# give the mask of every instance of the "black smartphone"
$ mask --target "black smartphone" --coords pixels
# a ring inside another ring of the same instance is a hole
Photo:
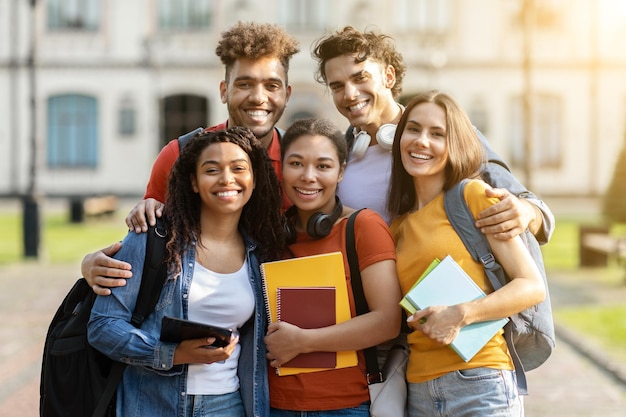
[[[228,345],[230,341],[232,333],[232,329],[224,328],[203,323],[195,322],[183,319],[165,316],[162,320],[161,333],[161,341],[179,343],[184,340],[210,337],[214,337],[215,341],[209,346],[213,347],[224,347]]]

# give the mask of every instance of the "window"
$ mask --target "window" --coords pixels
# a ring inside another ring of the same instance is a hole
[[[318,31],[323,30],[328,19],[327,9],[327,0],[282,0],[280,8],[281,12],[282,21],[288,31]]]
[[[449,30],[450,22],[450,0],[398,0],[396,17],[397,16],[398,29],[406,31],[414,31],[422,33],[430,33],[443,34]]]
[[[128,137],[134,135],[136,131],[136,106],[132,97],[130,94],[128,94],[122,97],[118,111],[118,133],[122,136]]]
[[[193,95],[181,94],[167,96],[161,100],[161,146],[163,146],[173,139],[181,135],[189,132],[199,127],[208,127],[209,102],[205,97]]]
[[[94,30],[98,29],[100,17],[100,0],[48,0],[47,7],[48,29],[67,29],[90,30]]]
[[[562,106],[561,101],[557,96],[537,94],[534,98],[533,103],[532,121],[533,125],[531,149],[532,159],[532,166],[538,168],[557,168],[561,165],[562,145]],[[511,137],[511,161],[514,166],[523,166],[526,157],[525,142],[524,110],[522,97],[513,98],[512,110]]]
[[[213,10],[213,0],[159,0],[159,24],[161,29],[170,30],[192,30],[206,28],[210,26]]]
[[[134,108],[128,107],[122,107],[119,112],[119,121],[118,130],[120,135],[127,136],[131,136],[135,134],[136,127],[135,124],[136,116],[136,112]]]
[[[47,163],[49,168],[95,168],[97,164],[98,126],[98,103],[94,97],[82,95],[59,95],[48,98],[47,119]]]

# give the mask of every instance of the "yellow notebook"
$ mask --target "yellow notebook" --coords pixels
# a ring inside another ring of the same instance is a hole
[[[340,323],[351,319],[351,315],[342,252],[337,252],[263,263],[261,269],[264,285],[264,289],[270,322],[276,322],[278,314],[277,299],[277,288],[299,287],[334,287],[336,300],[336,323]],[[337,353],[336,368],[342,368],[356,366],[358,362],[356,351],[342,351]],[[279,375],[288,375],[328,370],[330,368],[299,368],[281,367],[276,370]]]

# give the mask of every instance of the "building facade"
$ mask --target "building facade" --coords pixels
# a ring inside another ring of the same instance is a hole
[[[438,88],[455,96],[520,179],[541,196],[584,196],[601,194],[608,185],[626,135],[626,2],[621,0],[364,0],[131,0],[0,0],[0,125],[0,196],[19,196],[34,190],[46,196],[110,194],[141,197],[153,162],[161,147],[169,140],[196,127],[216,124],[228,118],[217,89],[224,70],[214,52],[220,33],[239,20],[279,23],[301,41],[301,51],[292,61],[289,78],[294,92],[279,126],[286,127],[297,118],[312,115],[329,117],[343,129],[347,124],[335,110],[327,90],[313,79],[315,63],[310,56],[311,44],[326,32],[351,25],[359,29],[373,28],[393,36],[407,64],[402,101],[420,90]]]

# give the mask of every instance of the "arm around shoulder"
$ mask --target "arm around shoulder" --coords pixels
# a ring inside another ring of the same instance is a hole
[[[547,243],[550,239],[554,230],[555,223],[553,214],[547,204],[530,191],[522,184],[518,180],[511,172],[507,164],[491,147],[488,141],[480,131],[476,129],[477,136],[483,145],[488,161],[482,173],[483,180],[495,188],[503,188],[524,201],[526,201],[540,211],[534,216],[534,220],[528,225],[530,230],[536,237],[540,244]]]
[[[106,296],[111,294],[110,288],[127,285],[125,280],[132,277],[131,266],[129,263],[119,260],[114,259],[112,256],[116,254],[122,246],[122,242],[117,242],[107,247],[86,255],[81,262],[81,273],[96,294]]]

